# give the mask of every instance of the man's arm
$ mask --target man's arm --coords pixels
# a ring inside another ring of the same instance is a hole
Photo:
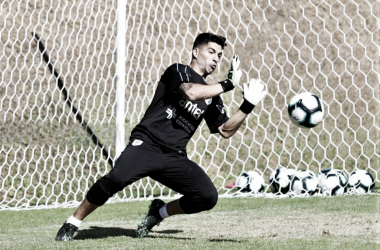
[[[247,116],[249,114],[246,114],[239,109],[236,113],[231,116],[227,121],[218,128],[219,132],[219,133],[222,137],[227,139],[228,138],[235,134],[242,124],[244,120]]]
[[[178,88],[179,93],[183,95],[186,99],[191,101],[200,100],[204,100],[218,95],[224,92],[221,84],[215,84],[205,85],[196,83],[186,82],[187,83],[182,83]]]
[[[268,92],[265,90],[265,86],[260,79],[251,79],[249,84],[244,83],[243,90],[244,90],[243,95],[244,93],[244,100],[238,111],[233,115],[223,124],[218,128],[219,132],[223,138],[228,138],[235,134],[245,119],[258,103],[264,99]]]
[[[191,101],[208,99],[233,89],[239,84],[240,79],[242,75],[242,71],[238,69],[240,64],[240,60],[238,56],[234,55],[231,61],[231,67],[228,74],[226,79],[216,84],[206,85],[196,83],[188,82],[182,83],[177,89],[186,99]]]

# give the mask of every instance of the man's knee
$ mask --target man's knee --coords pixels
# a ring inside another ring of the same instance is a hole
[[[213,190],[209,192],[203,197],[203,201],[205,205],[205,210],[210,210],[215,207],[216,203],[217,205],[218,198],[218,194],[215,188],[214,190]]]
[[[126,186],[125,181],[125,180],[118,178],[110,178],[109,174],[101,178],[95,183],[93,185],[89,190],[86,196],[87,200],[91,203],[101,206],[111,197],[117,192],[122,190]]]
[[[187,195],[183,196],[180,200],[180,204],[185,213],[190,214],[210,210],[217,204],[218,198],[218,194],[216,188],[208,190],[203,190],[203,191],[197,194]]]

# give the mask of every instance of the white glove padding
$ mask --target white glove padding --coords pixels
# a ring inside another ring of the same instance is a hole
[[[238,69],[240,65],[240,60],[239,56],[235,55],[234,55],[231,61],[231,67],[229,72],[228,75],[227,79],[231,81],[232,82],[234,87],[235,87],[239,84],[241,76],[242,76],[242,71]]]
[[[243,84],[244,98],[246,100],[252,104],[256,106],[258,103],[264,99],[268,92],[265,89],[264,91],[265,86],[263,82],[259,79],[256,79],[252,78],[248,84],[246,83]]]

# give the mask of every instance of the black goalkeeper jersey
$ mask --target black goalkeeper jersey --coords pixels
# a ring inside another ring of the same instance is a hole
[[[222,99],[218,96],[205,100],[189,101],[176,91],[181,83],[188,82],[203,84],[207,85],[203,78],[190,67],[179,63],[172,65],[166,69],[160,80],[153,99],[140,123],[134,128],[131,134],[131,138],[136,137],[141,133],[147,135],[154,143],[177,152],[182,151],[186,152],[186,146],[196,130],[204,118],[209,128],[211,133],[217,133],[219,126],[226,122],[229,118],[225,112]]]

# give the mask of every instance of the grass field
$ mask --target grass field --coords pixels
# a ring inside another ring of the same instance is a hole
[[[162,222],[160,226],[154,228],[147,238],[142,239],[134,237],[136,227],[147,211],[148,201],[108,204],[100,208],[86,219],[81,228],[77,233],[73,242],[55,242],[54,237],[60,226],[74,210],[74,208],[25,211],[0,211],[0,249],[7,249],[372,249],[380,249],[380,195],[366,195],[361,196],[324,197],[272,199],[252,198],[229,198],[220,199],[216,207],[212,211],[191,215],[184,215],[171,217]]]

